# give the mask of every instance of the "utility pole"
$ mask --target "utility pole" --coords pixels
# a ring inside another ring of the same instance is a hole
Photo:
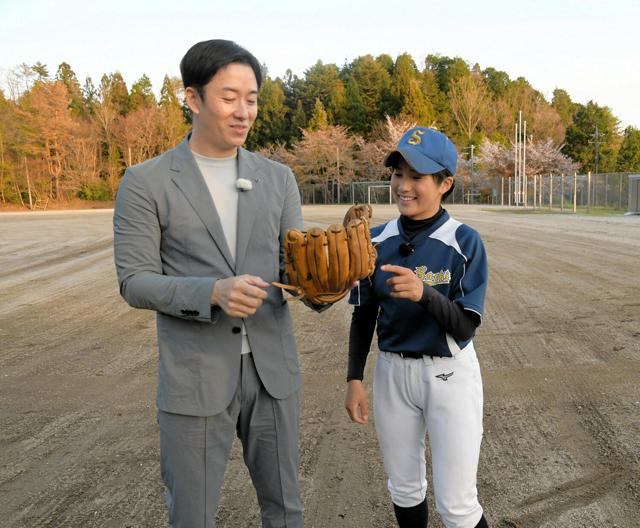
[[[597,123],[595,126],[595,132],[591,136],[593,139],[588,142],[594,145],[595,151],[595,162],[594,183],[594,187],[593,191],[592,190],[590,185],[588,185],[588,190],[589,196],[591,196],[591,192],[593,192],[594,205],[596,205],[597,196],[596,193],[597,179],[597,175],[599,172],[599,160],[600,156],[599,151],[601,145],[606,143],[600,139],[606,134],[599,132]]]
[[[595,127],[595,131],[590,137],[594,138],[588,142],[594,145],[595,151],[595,174],[599,174],[599,155],[600,145],[604,144],[606,143],[600,139],[606,134],[600,133],[598,129],[598,125],[596,123]]]
[[[474,172],[474,151],[476,145],[472,144],[466,149],[470,150],[470,188],[471,198],[475,200],[474,195],[475,197]],[[470,202],[470,200],[467,201]]]

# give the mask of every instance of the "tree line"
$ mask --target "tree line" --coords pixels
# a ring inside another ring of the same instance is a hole
[[[283,77],[270,78],[265,66],[257,119],[248,137],[247,146],[292,166],[300,183],[342,183],[379,180],[389,178],[380,161],[407,128],[417,123],[437,128],[451,137],[460,151],[460,178],[488,187],[493,176],[512,176],[514,128],[519,110],[527,121],[528,172],[569,172],[576,170],[607,172],[640,170],[640,130],[628,126],[624,131],[610,109],[591,101],[586,104],[574,103],[567,92],[557,87],[550,102],[524,78],[511,79],[504,71],[469,64],[461,58],[429,54],[420,66],[406,53],[395,58],[385,54],[375,57],[366,54],[341,67],[319,61],[298,77],[288,70]],[[53,76],[43,64],[30,65],[22,64],[9,73],[0,94],[0,201],[32,208],[41,200],[66,201],[76,197],[88,200],[112,200],[125,168],[156,155],[178,143],[190,127],[190,114],[183,101],[181,80],[165,75],[158,99],[146,74],[128,87],[119,71],[102,76],[97,86],[89,76],[82,85],[69,64],[61,63]]]

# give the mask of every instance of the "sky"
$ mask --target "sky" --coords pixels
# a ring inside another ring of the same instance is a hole
[[[555,87],[565,89],[574,101],[584,104],[590,100],[610,108],[623,127],[631,125],[640,129],[640,0],[538,0],[430,1],[324,0],[311,2],[282,0],[201,1],[138,0],[98,2],[87,0],[0,0],[0,87],[9,71],[21,63],[43,62],[53,75],[62,61],[69,63],[82,84],[89,75],[97,85],[102,74],[120,71],[129,86],[146,73],[158,92],[165,74],[179,76],[179,60],[193,43],[214,38],[232,39],[252,52],[268,69],[270,77],[282,76],[288,68],[299,76],[319,60],[340,66],[362,55],[410,53],[420,69],[428,53],[462,58],[469,63],[505,71],[513,79],[523,76],[550,101]]]

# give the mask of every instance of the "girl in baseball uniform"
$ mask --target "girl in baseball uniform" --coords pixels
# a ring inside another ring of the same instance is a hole
[[[400,528],[424,528],[427,524],[425,438],[429,439],[432,458],[432,482],[437,510],[446,528],[488,527],[477,497],[476,478],[482,432],[483,397],[481,375],[472,339],[481,322],[488,276],[486,255],[481,238],[475,230],[451,217],[440,203],[452,192],[457,161],[457,149],[445,135],[432,129],[417,127],[408,131],[385,160],[385,165],[392,168],[391,189],[395,196],[400,217],[370,230],[378,253],[375,271],[370,280],[364,280],[352,291],[349,303],[354,304],[349,343],[348,386],[345,405],[351,420],[361,424],[368,423],[367,393],[363,385],[363,372],[374,332],[377,328],[379,354],[373,384],[375,425],[388,479],[388,487]]]

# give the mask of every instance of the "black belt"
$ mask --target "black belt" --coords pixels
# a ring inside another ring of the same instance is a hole
[[[416,359],[420,359],[429,354],[425,354],[421,352],[398,352],[397,354],[401,356],[403,358]]]

